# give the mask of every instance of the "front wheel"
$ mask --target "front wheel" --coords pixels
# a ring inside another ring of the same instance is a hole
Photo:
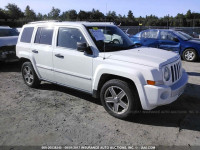
[[[105,83],[102,88],[100,94],[101,102],[107,112],[113,116],[120,119],[126,119],[132,116],[134,112],[135,111],[139,110],[140,103],[139,98],[137,94],[137,92],[135,88],[131,88],[131,86],[129,86],[129,84],[124,81],[116,79],[114,79]]]
[[[30,87],[36,88],[34,87],[36,87],[40,84],[40,80],[38,79],[37,74],[36,74],[32,65],[31,62],[25,62],[22,66],[22,74],[24,81],[26,84],[27,85]]]
[[[135,47],[141,47],[143,45],[139,44],[135,44]]]
[[[184,60],[189,62],[193,62],[197,60],[197,54],[195,50],[193,49],[187,49],[183,52],[183,56],[182,56]]]

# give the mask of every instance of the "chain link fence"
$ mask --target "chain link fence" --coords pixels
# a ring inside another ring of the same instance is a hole
[[[176,27],[160,26],[120,26],[121,29],[125,32],[131,35],[133,35],[137,34],[137,33],[147,29],[170,29],[175,30],[182,31],[190,35],[195,38],[200,38],[200,27]],[[29,22],[31,22],[31,20],[21,20],[15,21],[17,20],[13,21],[8,19],[6,22],[4,19],[0,19],[0,26],[9,26],[14,28],[18,27],[22,27],[25,24]],[[94,21],[98,21],[102,22],[104,20],[91,20]],[[73,21],[77,21],[79,20],[75,20]]]

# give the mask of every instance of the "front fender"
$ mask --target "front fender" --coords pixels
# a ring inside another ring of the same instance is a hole
[[[144,87],[143,85],[147,84],[146,83],[145,79],[142,74],[137,70],[132,69],[134,68],[129,68],[109,65],[107,64],[105,65],[101,64],[103,65],[99,65],[97,69],[95,70],[94,75],[92,86],[93,91],[94,90],[98,90],[98,86],[101,76],[104,74],[116,75],[122,77],[127,78],[133,81],[134,82],[137,89],[142,107],[144,109],[148,108],[149,103],[144,92]]]
[[[95,71],[93,77],[94,81],[93,79],[92,88],[93,90],[97,90],[98,89],[98,85],[101,77],[103,74],[107,74],[114,75],[130,79],[136,84],[145,84],[145,80],[143,76],[140,72],[137,71],[132,69],[132,68],[119,67],[118,65],[118,67],[106,64],[107,65],[101,64],[103,65],[99,65]]]

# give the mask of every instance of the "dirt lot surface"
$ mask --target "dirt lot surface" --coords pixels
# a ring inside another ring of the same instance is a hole
[[[163,106],[151,111],[145,111],[137,115],[136,118],[125,121],[114,118],[107,113],[101,105],[99,100],[93,98],[89,95],[67,88],[56,85],[50,83],[42,82],[41,86],[37,89],[33,89],[26,86],[22,79],[18,63],[0,64],[0,145],[10,145],[14,146],[21,145],[102,145],[186,145],[184,146],[200,145],[200,62],[194,63],[189,63],[183,62],[183,65],[189,75],[189,82],[185,92],[177,101],[169,105]]]

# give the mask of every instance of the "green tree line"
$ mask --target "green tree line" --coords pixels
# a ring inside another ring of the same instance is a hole
[[[167,15],[163,17],[158,17],[154,15],[148,15],[144,17],[135,17],[132,11],[130,10],[129,10],[127,15],[123,15],[118,14],[117,15],[115,11],[109,11],[106,15],[99,11],[100,10],[92,9],[91,11],[87,11],[81,10],[78,12],[75,10],[68,10],[63,12],[58,8],[52,7],[51,11],[50,12],[46,14],[42,14],[40,13],[36,14],[34,10],[29,7],[31,6],[27,5],[26,7],[24,11],[23,11],[15,4],[8,3],[8,5],[4,8],[0,8],[0,25],[4,25],[17,26],[22,25],[26,23],[31,21],[48,20],[74,21],[96,21],[100,22],[105,21],[115,22],[116,24],[120,24],[123,26],[136,26],[140,25],[147,26],[165,26],[174,27],[172,26],[181,27],[199,27],[200,25],[200,13],[192,12],[189,9],[186,14],[182,14],[178,13],[175,17]]]

